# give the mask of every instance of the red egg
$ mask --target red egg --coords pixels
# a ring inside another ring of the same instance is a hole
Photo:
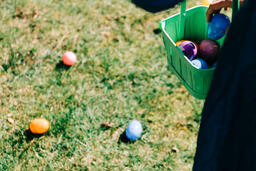
[[[200,44],[199,49],[201,58],[203,59],[210,64],[214,63],[217,59],[220,47],[218,43],[214,41],[210,40],[203,40]]]
[[[62,58],[62,60],[64,64],[69,66],[73,65],[76,61],[77,59],[76,55],[72,52],[68,52],[64,53],[64,54]]]

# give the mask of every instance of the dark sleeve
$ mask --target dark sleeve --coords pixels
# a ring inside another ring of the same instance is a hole
[[[194,160],[193,171],[245,171],[256,170],[256,88],[256,0],[247,0],[243,5],[233,21],[226,39],[222,48],[210,90],[203,110],[199,133],[198,137],[196,154]]]
[[[132,0],[133,3],[137,6],[144,9],[145,10],[150,11],[148,12],[153,12],[153,13],[161,11],[167,9],[171,8],[175,5],[181,1],[182,0]]]

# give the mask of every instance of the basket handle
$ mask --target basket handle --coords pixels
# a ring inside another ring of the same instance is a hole
[[[238,0],[233,0],[232,9],[232,20],[234,18],[239,9],[240,3],[240,1]]]
[[[185,17],[186,13],[186,0],[184,0],[181,2],[180,13],[180,21],[179,30],[182,36],[183,34],[184,36],[184,33],[185,29],[184,31],[185,25],[185,19],[186,15]]]
[[[180,12],[181,16],[180,14],[180,23],[179,30],[182,34],[183,36],[184,34],[185,23],[186,11],[186,0],[183,0],[181,3]],[[232,9],[232,19],[233,19],[237,12],[238,12],[240,3],[239,0],[233,0]]]

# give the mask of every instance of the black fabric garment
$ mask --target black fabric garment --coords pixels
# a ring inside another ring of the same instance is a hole
[[[222,48],[210,90],[204,106],[198,138],[196,156],[195,154],[193,171],[252,171],[256,170],[256,0],[246,0],[233,21],[226,39]]]
[[[162,11],[163,10],[168,9],[172,7],[181,1],[182,0],[133,0],[131,1],[139,7],[145,10],[153,13]]]

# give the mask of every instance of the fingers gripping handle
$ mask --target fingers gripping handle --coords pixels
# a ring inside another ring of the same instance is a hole
[[[234,18],[239,8],[240,3],[239,0],[233,0],[232,9],[233,10],[232,13],[232,20]]]

